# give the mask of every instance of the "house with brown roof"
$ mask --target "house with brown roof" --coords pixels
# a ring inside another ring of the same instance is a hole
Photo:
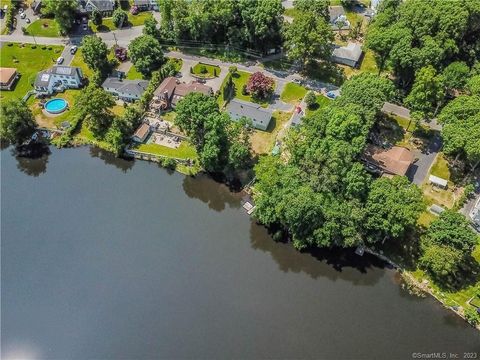
[[[387,149],[380,148],[373,145],[368,145],[363,154],[362,159],[366,164],[368,169],[375,170],[380,170],[387,174],[404,176],[407,172],[414,159],[414,155],[409,149],[397,146]]]
[[[17,69],[16,68],[12,68],[0,67],[0,89],[3,90],[12,90],[13,84],[14,86],[15,81],[18,77]]]
[[[213,91],[211,87],[194,81],[192,81],[188,84],[179,82],[175,77],[166,77],[154,92],[152,101],[150,107],[155,110],[166,110],[170,108],[174,108],[180,100],[190,93],[195,92],[209,96],[213,95]]]
[[[142,122],[142,123],[137,129],[132,137],[132,139],[133,141],[141,143],[144,142],[150,133],[150,125],[144,122]]]

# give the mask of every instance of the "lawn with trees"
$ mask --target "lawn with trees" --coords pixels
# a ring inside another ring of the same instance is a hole
[[[285,102],[288,103],[295,105],[295,104],[299,104],[303,98],[307,93],[307,89],[300,85],[295,83],[287,83],[284,88],[281,94],[280,99]]]
[[[196,76],[206,78],[211,78],[218,77],[220,74],[221,70],[219,66],[207,64],[199,62],[199,63],[192,67],[191,73],[195,75]]]
[[[39,19],[31,23],[26,29],[26,34],[35,36],[44,37],[56,37],[60,36],[60,29],[58,23],[53,19],[46,18],[42,19]]]

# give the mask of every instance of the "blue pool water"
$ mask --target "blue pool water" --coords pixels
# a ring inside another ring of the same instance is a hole
[[[64,99],[58,98],[54,98],[56,99],[49,100],[45,105],[45,110],[50,113],[55,114],[61,113],[62,112],[67,108],[68,104]]]

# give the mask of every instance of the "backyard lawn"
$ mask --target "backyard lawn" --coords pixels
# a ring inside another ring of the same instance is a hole
[[[343,70],[346,77],[349,78],[354,75],[356,75],[364,72],[378,74],[378,68],[373,51],[367,50],[364,55],[362,62],[359,69],[354,69],[347,66],[339,65]]]
[[[90,78],[93,74],[93,72],[87,65],[84,61],[83,58],[82,51],[81,47],[79,47],[70,65],[73,66],[78,67],[82,70],[84,77]]]
[[[307,92],[307,89],[302,86],[295,83],[290,83],[286,84],[284,89],[280,97],[281,100],[287,103],[293,104],[294,105],[300,103],[303,98]]]
[[[151,16],[151,12],[141,12],[136,15],[132,15],[129,11],[128,14],[128,24],[125,24],[124,27],[135,26],[143,25],[146,19]],[[98,26],[94,25],[92,21],[89,21],[89,26],[93,32],[106,32],[118,29],[114,25],[111,17],[107,18],[104,18],[101,25]]]
[[[208,64],[199,62],[192,69],[194,75],[207,78],[218,77],[221,71],[220,67],[218,66]]]
[[[133,64],[126,75],[126,79],[131,80],[141,79],[145,79],[145,78],[142,73],[138,72]]]
[[[285,126],[285,125],[291,117],[292,113],[290,112],[283,112],[278,110],[273,113],[272,119],[266,131],[255,130],[251,137],[252,150],[257,154],[262,154],[269,153],[272,149],[275,143],[277,135],[281,128]]]
[[[44,18],[46,19],[39,19],[30,24],[27,28],[28,35],[33,35],[43,37],[59,37],[59,28],[57,23],[54,19],[50,19]]]
[[[63,50],[63,46],[37,46],[30,44],[5,43],[0,50],[0,66],[5,67],[11,67],[16,68],[20,75],[14,88],[12,91],[0,91],[0,99],[22,98],[27,92],[33,89],[33,84],[35,80],[37,73],[54,65],[56,60]]]
[[[179,147],[176,149],[152,143],[140,144],[132,148],[142,152],[174,158],[185,159],[197,159],[197,154],[193,146],[183,140]]]
[[[62,93],[57,94],[51,97],[52,98],[60,98],[65,99],[68,103],[68,109],[59,115],[57,116],[46,116],[43,112],[40,106],[40,99],[35,99],[31,107],[34,115],[35,119],[39,126],[49,128],[55,128],[60,126],[62,122],[66,121],[70,121],[76,113],[74,105],[75,99],[79,94],[81,90],[75,89],[69,89]],[[46,100],[47,102],[50,98],[48,98]]]

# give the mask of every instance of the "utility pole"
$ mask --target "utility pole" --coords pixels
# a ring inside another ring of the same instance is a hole
[[[118,46],[118,45],[115,32],[112,32],[115,42],[117,48]]]

